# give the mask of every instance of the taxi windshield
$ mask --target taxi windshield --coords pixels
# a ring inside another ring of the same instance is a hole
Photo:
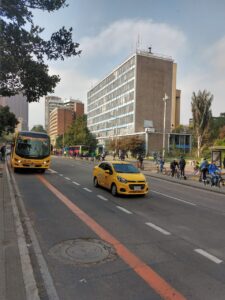
[[[134,165],[130,164],[120,164],[116,163],[118,164],[113,164],[113,166],[116,172],[119,173],[140,173],[140,172]]]

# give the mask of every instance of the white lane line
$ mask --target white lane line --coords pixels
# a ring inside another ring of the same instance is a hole
[[[171,233],[154,224],[149,222],[146,222],[148,223],[144,223],[148,226],[149,226],[154,229],[164,234],[165,235],[171,235]]]
[[[98,195],[96,196],[102,200],[107,201],[108,201],[108,199],[100,195]]]
[[[62,177],[63,175],[64,174],[60,174],[58,175]]]
[[[58,172],[52,169],[48,169],[51,173],[55,174],[58,173]]]
[[[74,184],[78,186],[81,185],[77,182],[73,181],[73,185]]]
[[[93,191],[87,188],[82,188],[88,192],[92,192]]]
[[[67,180],[71,180],[71,179],[67,177],[63,177]]]
[[[153,190],[151,190],[151,192],[164,196],[168,198],[170,198],[186,204],[194,206],[198,206],[197,205],[191,202],[186,201],[178,198],[167,195]]]
[[[214,256],[207,252],[201,249],[194,249],[194,251],[202,255],[215,263],[218,264],[222,263],[223,261]]]
[[[116,206],[118,209],[128,214],[132,214],[133,213],[128,210],[122,207],[118,206]]]

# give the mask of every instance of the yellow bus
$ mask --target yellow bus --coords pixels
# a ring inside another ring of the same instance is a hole
[[[39,169],[43,173],[49,168],[50,164],[51,146],[50,141],[50,137],[45,133],[36,132],[28,131],[21,131],[16,133],[14,142],[11,153],[11,165],[15,173],[19,169],[23,168],[28,168]]]

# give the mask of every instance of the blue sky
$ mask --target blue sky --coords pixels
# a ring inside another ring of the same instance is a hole
[[[104,77],[134,52],[138,45],[140,49],[147,50],[148,45],[152,47],[152,52],[172,57],[177,64],[177,88],[181,90],[181,124],[187,124],[191,114],[191,97],[193,91],[206,89],[214,95],[214,100],[212,105],[213,115],[218,116],[221,112],[225,112],[225,0],[219,0],[141,0],[137,1],[119,0],[110,1],[106,0],[68,0],[69,7],[50,14],[40,11],[35,11],[35,23],[45,28],[43,36],[47,38],[55,31],[64,25],[68,28],[73,26],[73,36],[75,41],[80,43],[81,56],[68,59],[64,61],[47,62],[50,68],[50,73],[60,75],[61,81],[55,90],[54,94],[63,98],[81,99],[86,105],[86,98],[87,92],[93,85]],[[37,124],[44,124],[44,111],[43,98],[40,103],[30,104],[30,127]]]

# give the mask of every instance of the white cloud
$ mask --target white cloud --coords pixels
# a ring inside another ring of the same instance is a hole
[[[221,73],[225,74],[225,61],[224,57],[225,51],[225,36],[223,37],[213,45],[207,49],[204,56],[206,60],[210,61],[209,62],[215,70],[217,72],[223,72]]]
[[[105,56],[107,57],[117,55],[123,52],[128,54],[132,52],[133,53],[138,45],[139,40],[139,47],[146,49],[151,45],[153,52],[158,52],[176,57],[178,53],[184,52],[186,48],[186,37],[179,29],[163,23],[156,23],[151,20],[142,20],[126,19],[124,20],[116,21],[103,30],[95,37],[85,37],[80,41],[83,51],[83,55],[89,58],[92,57],[100,57]]]

